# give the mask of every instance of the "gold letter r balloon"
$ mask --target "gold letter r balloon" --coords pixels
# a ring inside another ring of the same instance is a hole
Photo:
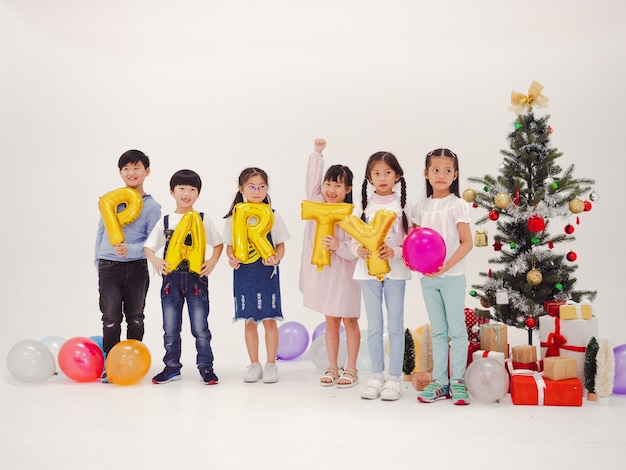
[[[114,190],[100,197],[98,204],[104,226],[109,238],[110,243],[114,246],[125,241],[124,235],[122,227],[132,222],[138,218],[141,212],[143,203],[142,196],[135,190],[129,187],[126,187]],[[117,213],[117,207],[123,203],[127,206],[121,211]]]

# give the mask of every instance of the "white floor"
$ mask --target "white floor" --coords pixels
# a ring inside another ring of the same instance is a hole
[[[160,361],[153,359],[152,371],[140,382],[132,386],[74,382],[60,375],[38,384],[17,382],[5,369],[0,377],[1,404],[0,409],[0,459],[3,469],[65,468],[70,469],[138,468],[225,469],[349,468],[362,469],[402,466],[408,468],[463,468],[496,469],[557,468],[562,469],[621,468],[626,450],[626,395],[612,395],[607,406],[585,401],[582,407],[513,406],[508,395],[500,404],[487,405],[475,402],[468,406],[453,406],[449,400],[426,405],[416,402],[416,392],[410,382],[404,383],[404,394],[398,402],[366,401],[358,396],[368,377],[353,389],[321,388],[317,383],[320,373],[306,354],[294,360],[280,362],[280,381],[275,384],[244,384],[241,378],[245,364],[224,364],[217,370],[221,382],[214,386],[204,385],[193,365],[184,367],[182,380],[158,386],[151,384],[150,377],[161,369]]]

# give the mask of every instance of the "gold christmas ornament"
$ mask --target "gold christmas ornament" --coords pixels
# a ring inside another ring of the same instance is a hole
[[[583,212],[585,206],[584,201],[578,198],[573,198],[569,203],[569,209],[572,213],[577,214]]]
[[[476,231],[474,238],[474,245],[477,247],[481,247],[488,246],[488,235],[486,230],[481,230],[483,231]]]
[[[542,276],[541,272],[535,269],[530,270],[526,275],[526,279],[531,285],[535,286],[539,285],[542,281]]]
[[[511,199],[509,195],[505,193],[498,193],[494,198],[494,203],[498,208],[503,209],[507,207],[510,203]]]
[[[534,80],[529,88],[528,95],[524,95],[516,91],[512,91],[511,96],[511,105],[508,110],[514,112],[519,115],[527,111],[531,111],[533,107],[543,108],[547,107],[547,105],[549,98],[542,94],[543,86]]]
[[[476,198],[476,191],[470,188],[469,188],[465,190],[464,190],[462,194],[463,199],[468,202],[474,202]]]

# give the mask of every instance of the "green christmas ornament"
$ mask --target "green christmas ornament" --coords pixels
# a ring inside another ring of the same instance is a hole
[[[559,189],[558,188],[558,183],[556,182],[554,182],[550,184],[550,188],[553,190]]]
[[[476,291],[474,290],[470,290],[469,293],[470,296],[475,297],[478,295]]]
[[[515,242],[510,242],[510,244],[509,245],[511,249],[516,249],[516,245],[517,246]]]
[[[537,245],[539,243],[539,239],[536,237],[532,237],[531,240],[532,244]]]
[[[489,192],[489,190],[488,186],[485,185],[483,188],[484,193],[485,192]]]
[[[518,122],[516,122],[514,126],[515,130],[519,130],[522,126],[522,124]]]
[[[563,289],[563,285],[561,283],[557,283],[555,286],[555,289],[559,291],[562,291]]]

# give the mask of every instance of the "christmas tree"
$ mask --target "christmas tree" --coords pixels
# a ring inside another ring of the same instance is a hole
[[[588,392],[588,400],[593,401],[597,400],[595,390],[595,381],[597,370],[597,362],[596,358],[599,350],[599,344],[595,337],[591,337],[585,350],[584,365],[584,385]]]
[[[491,220],[496,223],[497,232],[493,246],[498,255],[488,260],[490,266],[488,272],[479,272],[485,283],[474,285],[470,295],[478,297],[483,307],[493,307],[492,317],[496,320],[515,327],[528,329],[529,344],[532,344],[532,330],[537,326],[537,318],[544,314],[543,302],[547,300],[572,300],[579,303],[584,297],[591,301],[597,292],[575,290],[576,253],[571,250],[565,254],[556,250],[556,246],[571,246],[575,238],[572,234],[580,220],[579,214],[591,210],[591,201],[597,200],[597,193],[592,191],[593,179],[575,178],[573,164],[563,170],[556,162],[563,154],[550,144],[552,129],[548,124],[549,114],[537,118],[533,109],[547,107],[548,98],[540,93],[544,87],[534,81],[527,95],[512,91],[510,110],[516,113],[517,117],[508,138],[510,149],[500,151],[505,160],[498,166],[499,176],[469,177],[468,182],[481,184],[480,190],[466,189],[462,195],[465,200],[488,212],[475,223],[479,225]],[[550,234],[551,221],[559,233]],[[583,199],[589,193],[589,200]],[[565,219],[565,226],[559,225]]]
[[[408,327],[405,331],[405,342],[403,363],[403,367],[402,369],[404,374],[409,375],[412,373],[415,368],[415,343],[412,335]]]

